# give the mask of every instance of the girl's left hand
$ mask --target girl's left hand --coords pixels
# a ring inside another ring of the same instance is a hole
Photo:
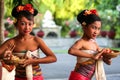
[[[112,61],[110,57],[108,55],[113,51],[109,48],[105,48],[105,51],[103,53],[103,60],[106,64],[110,65]]]
[[[109,58],[103,57],[103,60],[106,64],[110,65],[112,61],[111,58]]]

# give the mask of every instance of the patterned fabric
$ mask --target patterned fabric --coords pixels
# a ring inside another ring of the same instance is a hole
[[[71,76],[70,74],[69,80],[91,80],[95,72],[95,74],[96,80],[106,80],[106,78],[104,70],[103,63],[102,59],[96,61],[89,58],[87,58],[77,57],[77,62],[74,72],[71,72]],[[97,52],[98,51],[88,50],[81,50],[83,51],[90,54],[96,54]]]
[[[95,64],[87,65],[80,65],[79,63],[79,67],[74,70],[78,73],[79,73],[84,76],[90,79],[91,79],[95,71]]]
[[[23,66],[22,68],[22,65],[19,64],[16,68],[16,73],[15,77],[21,78],[25,78],[26,76],[26,70]],[[36,65],[32,65],[32,68],[33,76],[40,76],[42,74],[41,69],[39,65],[40,64],[34,64]],[[39,57],[39,56],[38,52],[39,54],[38,50],[34,50],[36,51],[29,51],[32,56],[33,59],[34,57],[34,59]],[[28,51],[23,51],[20,53],[14,53],[14,55],[19,56],[21,59],[24,58],[24,57]]]
[[[1,60],[2,67],[6,68],[10,73],[15,67],[14,65],[8,65],[4,63],[6,62],[2,61]]]
[[[16,68],[16,77],[23,77],[21,78],[26,77],[26,73],[25,68],[21,67],[21,65],[17,65],[19,66]],[[35,65],[37,66],[33,65],[33,76],[38,76],[42,74],[41,70],[39,65]]]
[[[40,76],[35,76],[34,75],[33,80],[44,80],[43,76],[42,75]],[[27,78],[17,78],[16,76],[15,80],[27,80]]]
[[[72,71],[70,76],[69,79],[70,80],[91,80],[92,77],[95,71],[95,64],[96,64],[95,60],[90,60],[92,59],[88,58],[77,57],[77,63],[74,71]],[[90,54],[96,54],[96,51],[90,50],[82,50],[82,51],[87,53]]]

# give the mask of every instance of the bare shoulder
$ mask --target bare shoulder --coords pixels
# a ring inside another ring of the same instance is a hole
[[[80,39],[76,41],[72,46],[73,47],[79,49],[81,48],[84,42],[82,39]]]
[[[39,45],[44,45],[45,44],[42,38],[35,36],[34,38],[35,42]]]
[[[14,38],[10,38],[12,39],[8,39],[1,44],[0,47],[0,51],[1,49],[0,53],[2,53],[7,49],[10,47],[13,47],[14,45]]]
[[[83,43],[84,41],[81,39],[78,40],[73,44],[78,45],[79,45]]]
[[[14,38],[11,38],[6,40],[3,42],[3,46],[5,44],[10,44],[14,43],[15,39],[14,41]]]
[[[34,36],[34,39],[37,43],[39,47],[40,48],[44,51],[45,50],[49,50],[48,46],[47,45],[42,38],[36,36],[35,38]]]
[[[43,40],[42,39],[42,38],[36,36],[35,35],[34,40],[38,42]]]

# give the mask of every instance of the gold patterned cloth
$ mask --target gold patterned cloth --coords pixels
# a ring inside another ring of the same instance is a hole
[[[77,57],[77,64],[81,64],[86,66],[89,65],[87,66],[92,65],[96,64],[95,65],[95,74],[96,80],[106,80],[106,78],[104,68],[102,59],[96,61],[89,58],[87,58]],[[98,51],[88,50],[82,50],[82,51],[87,53],[90,54],[96,54],[97,52]],[[91,77],[89,77],[89,78],[93,77],[91,76],[94,75],[94,71],[91,75],[90,73]],[[89,70],[89,72],[90,72],[90,71]]]

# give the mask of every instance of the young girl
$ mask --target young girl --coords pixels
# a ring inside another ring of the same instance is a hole
[[[74,71],[72,71],[70,76],[69,79],[70,80],[91,80],[91,77],[92,79],[94,73],[96,72],[96,80],[106,80],[103,66],[102,61],[103,58],[104,60],[107,64],[110,64],[110,58],[106,58],[102,57],[103,52],[104,53],[107,53],[107,49],[100,49],[96,42],[95,43],[95,38],[99,35],[101,27],[101,20],[96,10],[83,10],[82,12],[78,14],[77,19],[80,24],[81,24],[83,31],[83,36],[79,40],[75,42],[69,50],[68,53],[77,57],[77,61]],[[109,54],[109,51],[108,52]]]
[[[22,62],[18,63],[15,70],[16,71],[15,76],[15,80],[43,80],[43,78],[40,66],[39,65],[39,64],[56,62],[56,57],[52,51],[48,48],[42,39],[36,36],[34,36],[30,34],[32,31],[34,24],[34,16],[36,16],[38,12],[36,9],[35,10],[31,4],[27,4],[25,5],[19,5],[13,8],[12,12],[12,16],[15,18],[15,22],[14,23],[15,27],[18,31],[18,35],[10,39],[9,39],[3,43],[0,47],[0,54],[4,54],[5,57],[3,59],[5,58],[5,63],[8,63],[8,65],[10,60],[14,58],[17,59],[16,61],[22,60]],[[30,67],[29,69],[26,69],[26,67],[32,65],[32,75],[28,72],[29,74],[26,73],[26,70],[29,71],[30,71]],[[39,50],[41,50],[46,56],[42,58],[39,57]],[[33,76],[32,79],[27,79],[26,75],[27,76],[31,76],[29,75]],[[15,63],[14,62],[14,60],[12,64],[10,61],[10,65]],[[4,62],[3,65],[5,68]],[[13,55],[15,56],[10,56]]]

